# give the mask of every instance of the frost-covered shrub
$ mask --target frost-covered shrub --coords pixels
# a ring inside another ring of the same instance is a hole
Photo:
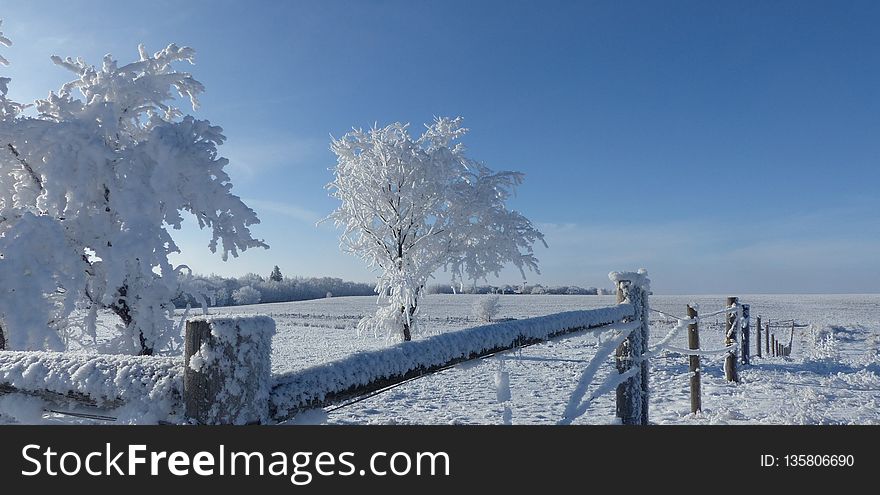
[[[866,341],[866,351],[863,357],[864,364],[869,365],[874,363],[880,361],[880,335],[875,330]]]
[[[808,359],[813,362],[832,363],[838,363],[840,356],[838,343],[834,333],[841,327],[830,325],[812,333],[810,343]]]
[[[233,302],[237,305],[259,304],[261,300],[261,293],[251,286],[244,286],[233,292],[232,296]]]
[[[473,315],[480,321],[485,322],[491,322],[497,314],[499,310],[499,296],[484,296],[476,299],[472,306]]]
[[[212,301],[214,306],[226,306],[230,304],[231,296],[229,292],[226,288],[220,286],[214,293]]]

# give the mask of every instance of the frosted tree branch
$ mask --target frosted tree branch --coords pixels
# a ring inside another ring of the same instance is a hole
[[[113,347],[115,351],[150,354],[167,344],[174,330],[172,298],[182,289],[177,270],[169,263],[168,255],[179,250],[169,230],[181,227],[184,212],[194,216],[201,228],[211,229],[210,251],[219,251],[223,259],[266,244],[252,235],[249,227],[258,223],[256,213],[231,192],[232,183],[224,168],[229,162],[217,150],[226,141],[221,128],[183,113],[173,105],[177,96],[187,98],[194,109],[205,87],[188,73],[175,69],[179,63],[193,63],[195,51],[172,44],[152,54],[140,45],[137,61],[121,65],[108,54],[98,69],[79,58],[52,56],[53,63],[72,72],[77,77],[36,103],[37,117],[20,116],[21,106],[5,99],[8,78],[0,79],[0,145],[7,151],[0,153],[0,223],[0,280],[9,281],[0,297],[0,319],[12,349],[39,349],[64,347],[59,337],[71,312],[79,306],[111,309],[123,322]],[[0,34],[0,45],[9,41]],[[94,328],[94,317],[86,323]]]

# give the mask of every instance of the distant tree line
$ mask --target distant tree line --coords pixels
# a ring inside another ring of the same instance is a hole
[[[253,273],[238,277],[187,275],[181,275],[181,291],[173,301],[176,308],[183,308],[187,306],[200,307],[203,301],[208,306],[228,306],[308,300],[330,297],[349,296],[375,296],[375,285],[368,283],[352,282],[330,277],[284,277],[279,267],[275,266],[270,275],[266,277]],[[544,286],[540,284],[502,285],[498,286],[488,285],[457,287],[450,284],[432,284],[425,289],[428,294],[497,294],[552,295],[605,295],[614,294],[614,290],[592,287],[585,288],[577,286]]]
[[[457,293],[474,294],[522,294],[527,295],[531,294],[538,295],[610,295],[615,293],[614,290],[593,287],[585,288],[577,286],[544,286],[540,284],[528,285],[530,284],[494,286],[493,285],[469,286],[459,287],[447,284],[434,284],[427,287],[426,291],[430,294],[453,294]]]
[[[347,281],[338,278],[326,277],[284,277],[277,265],[269,277],[251,273],[235,278],[212,275],[208,276],[188,275],[182,285],[186,288],[173,301],[176,307],[181,308],[188,306],[199,307],[204,302],[209,306],[227,306],[247,304],[285,302],[344,296],[358,296],[375,295],[373,284]]]

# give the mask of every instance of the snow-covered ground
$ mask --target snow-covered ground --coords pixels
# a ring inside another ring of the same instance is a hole
[[[762,316],[763,321],[790,319],[813,326],[795,329],[792,356],[785,358],[754,358],[754,364],[741,370],[741,384],[725,382],[721,356],[704,358],[702,416],[690,416],[686,358],[672,353],[651,359],[651,421],[657,423],[780,423],[785,424],[880,423],[880,356],[876,353],[880,336],[880,295],[741,295],[741,302],[750,304],[752,317]],[[563,339],[465,365],[407,383],[379,395],[329,413],[328,423],[383,424],[406,423],[429,424],[492,424],[504,422],[504,408],[509,405],[512,424],[552,424],[558,421],[583,369],[596,350],[598,344],[595,334]],[[376,301],[368,296],[215,309],[219,311],[266,313],[276,319],[279,328],[273,344],[273,372],[290,371],[336,358],[358,350],[376,348],[386,345],[382,337],[356,335],[355,325],[360,316],[370,313]],[[523,318],[570,310],[602,307],[614,304],[615,296],[507,296],[500,296],[498,318]],[[444,332],[481,324],[471,315],[474,299],[485,296],[459,295],[431,295],[423,301],[423,327],[430,332]],[[723,307],[725,296],[660,296],[651,296],[651,308],[684,317],[686,304],[696,302],[705,314]],[[614,415],[614,393],[596,399],[588,412],[573,423],[611,423]],[[723,347],[721,316],[717,324],[701,328],[701,340],[704,350]],[[502,358],[510,380],[511,402],[497,403],[495,380]],[[665,336],[675,321],[653,312],[650,338],[655,341]],[[834,335],[834,346],[812,344],[831,330]],[[614,368],[610,360],[595,377],[597,383]],[[681,331],[671,344],[686,348],[686,333]],[[777,336],[787,342],[791,330],[777,330]]]
[[[762,316],[763,321],[790,319],[812,326],[794,330],[792,356],[784,358],[753,358],[753,364],[740,370],[741,383],[729,384],[724,379],[721,356],[703,358],[703,413],[696,417],[690,415],[686,356],[666,353],[651,359],[650,421],[661,424],[798,424],[880,424],[880,295],[743,295],[740,301],[751,305],[751,317]],[[554,424],[560,420],[576,382],[599,346],[594,333],[566,338],[466,364],[403,384],[371,398],[316,416],[332,424],[499,424]],[[383,336],[357,335],[355,326],[360,317],[374,312],[376,300],[371,297],[348,297],[308,301],[210,309],[212,313],[265,313],[277,321],[272,353],[272,372],[283,373],[340,358],[357,351],[387,346]],[[498,319],[521,318],[614,305],[615,296],[506,296],[500,296]],[[452,331],[482,324],[472,315],[474,299],[487,296],[460,295],[432,295],[423,300],[422,327],[428,334]],[[687,303],[696,302],[704,314],[723,308],[725,296],[656,296],[650,296],[651,308],[683,317]],[[614,392],[596,399],[575,424],[614,422]],[[711,317],[700,330],[703,349],[722,348],[722,317]],[[656,342],[674,326],[674,319],[652,312],[651,341]],[[509,380],[510,400],[499,404],[496,378],[502,383]],[[598,384],[614,369],[610,358],[594,378]],[[670,344],[686,348],[686,332],[680,332]],[[779,329],[776,336],[787,343],[791,331]]]

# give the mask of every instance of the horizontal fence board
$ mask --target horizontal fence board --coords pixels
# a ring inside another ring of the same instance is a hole
[[[182,401],[183,379],[183,362],[181,358],[116,355],[101,355],[60,352],[0,351],[0,394],[19,393],[38,397],[56,403],[70,402],[109,409],[132,403],[146,412],[162,416],[178,410]]]
[[[275,376],[270,401],[270,414],[275,421],[283,421],[291,418],[301,411],[330,405],[361,396],[421,375],[428,374],[446,367],[525,345],[537,343],[563,335],[597,328],[636,316],[632,304],[625,303],[610,307],[590,310],[566,312],[545,316],[491,324],[447,333],[409,342],[403,342],[384,349],[356,353],[343,359]]]

